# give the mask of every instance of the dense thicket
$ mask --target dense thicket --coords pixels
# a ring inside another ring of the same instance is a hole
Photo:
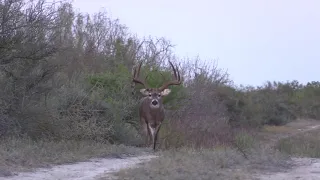
[[[135,87],[133,95],[131,85],[131,68],[140,61],[144,62],[142,77],[148,75],[147,83],[155,88],[171,78],[171,71],[166,60],[170,60],[178,65],[184,80],[183,86],[171,87],[173,91],[165,100],[167,111],[166,119],[161,132],[161,143],[162,147],[189,145],[195,146],[212,145],[218,143],[224,143],[232,139],[230,131],[236,128],[256,128],[266,124],[280,125],[299,117],[320,119],[320,82],[311,82],[305,85],[296,81],[288,82],[268,82],[264,85],[259,87],[237,87],[233,85],[226,72],[220,69],[214,64],[204,64],[196,58],[192,59],[180,59],[174,55],[170,42],[163,38],[153,38],[139,39],[128,32],[127,28],[116,20],[109,18],[107,12],[100,12],[91,16],[74,12],[71,4],[65,2],[52,4],[42,0],[35,1],[13,0],[0,0],[0,133],[1,137],[12,136],[28,136],[35,139],[40,138],[82,140],[86,139],[133,145],[141,143],[137,131],[139,127],[137,111],[138,100],[141,96],[137,90],[140,86]]]

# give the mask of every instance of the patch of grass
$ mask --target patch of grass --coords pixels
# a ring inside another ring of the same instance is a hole
[[[245,150],[253,148],[255,141],[255,139],[249,134],[244,131],[241,132],[236,134],[235,139],[235,143],[237,147],[243,150]]]
[[[57,142],[46,140],[42,140],[36,142],[26,138],[19,139],[15,138],[8,138],[4,140],[0,140],[0,176],[8,176],[13,175],[13,172],[22,171],[28,171],[33,169],[31,168],[46,167],[55,164],[69,163],[83,161],[87,160],[94,157],[111,157],[125,155],[137,155],[144,152],[138,148],[121,145],[114,145],[98,143],[91,141],[61,141]]]
[[[295,129],[291,127],[285,126],[279,126],[269,125],[265,125],[263,128],[264,131],[272,133],[286,133],[294,131]]]
[[[142,179],[146,180],[151,179],[168,180],[199,179],[203,180],[208,179],[222,180],[229,179],[244,179],[248,180],[252,179],[253,169],[260,170],[263,168],[272,168],[279,171],[279,167],[283,167],[283,165],[287,165],[287,158],[283,157],[278,153],[274,158],[275,152],[270,153],[266,150],[260,150],[252,151],[249,160],[246,160],[238,151],[229,148],[209,149],[187,149],[172,150],[158,153],[160,157],[153,159],[149,162],[143,163],[138,167],[126,169],[120,171],[112,174],[113,178],[116,178],[124,180],[138,180]],[[101,179],[110,179],[110,174],[109,176]]]
[[[311,131],[294,136],[280,140],[277,144],[277,148],[282,152],[284,152],[291,155],[309,157],[315,158],[319,158],[320,156],[320,130],[315,130]]]
[[[164,180],[170,179],[172,180],[179,179],[212,179],[212,177],[217,177],[217,179],[225,179],[229,173],[228,168],[232,168],[235,164],[239,164],[243,159],[243,157],[234,151],[230,150],[221,151],[199,150],[201,151],[183,149],[182,150],[174,151],[174,150],[162,152],[161,157],[154,159],[147,163],[143,163],[141,167],[136,168],[132,169],[122,170],[114,174],[120,179],[127,180],[155,179]],[[233,178],[237,179],[244,179],[244,173],[240,173]]]

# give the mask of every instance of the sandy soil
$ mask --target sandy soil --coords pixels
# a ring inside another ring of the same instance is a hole
[[[95,159],[88,162],[82,162],[74,164],[62,165],[55,166],[51,168],[42,168],[38,169],[34,172],[29,172],[19,173],[18,175],[9,177],[0,177],[0,180],[96,180],[102,177],[106,177],[106,173],[114,172],[124,168],[128,168],[136,165],[139,163],[144,162],[157,157],[152,155],[146,155],[142,156],[134,157],[122,159]],[[320,159],[304,158],[293,158],[297,166],[296,167],[285,172],[275,173],[270,173],[258,174],[253,177],[258,180],[320,180]]]
[[[285,172],[265,174],[257,175],[256,178],[260,180],[319,180],[320,178],[320,161],[319,159],[307,158],[293,158],[294,161],[297,166],[296,167]]]
[[[314,158],[292,158],[295,164],[294,168],[287,170],[286,172],[272,173],[258,174],[254,176],[259,180],[320,180],[320,159]],[[288,123],[288,127],[291,127],[299,131],[293,131],[296,133],[289,133],[286,135],[281,137],[281,139],[286,138],[288,138],[299,134],[318,129],[320,128],[319,122],[317,122],[311,121],[307,122],[300,121],[289,124]]]
[[[122,159],[94,159],[88,162],[82,162],[74,164],[62,165],[55,166],[51,168],[40,168],[33,172],[29,172],[19,173],[18,175],[9,177],[0,177],[0,180],[92,180],[97,179],[101,176],[105,177],[106,173],[110,173],[119,170],[123,168],[128,168],[133,166],[141,162],[151,160],[149,159],[154,158],[157,156],[147,155],[142,156],[133,157]]]

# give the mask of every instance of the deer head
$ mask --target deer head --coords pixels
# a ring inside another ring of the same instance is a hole
[[[171,85],[180,85],[181,83],[180,74],[178,70],[173,65],[169,60],[169,63],[173,70],[175,79],[171,81],[164,83],[161,87],[157,88],[150,88],[146,85],[145,81],[142,81],[139,77],[142,61],[139,65],[137,70],[136,67],[133,72],[133,78],[132,82],[140,84],[144,86],[140,91],[144,97],[140,105],[139,112],[140,119],[145,132],[146,136],[150,136],[153,142],[153,149],[155,150],[156,143],[157,139],[157,135],[160,129],[162,121],[164,120],[164,108],[162,102],[162,97],[166,96],[172,91],[167,88]]]

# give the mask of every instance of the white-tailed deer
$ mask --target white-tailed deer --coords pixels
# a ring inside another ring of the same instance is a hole
[[[138,65],[138,70],[135,68],[133,72],[133,78],[132,83],[139,83],[145,87],[139,91],[145,96],[141,99],[140,103],[139,112],[140,120],[143,132],[145,135],[145,141],[146,145],[150,145],[150,138],[152,139],[153,149],[154,151],[156,147],[156,142],[158,137],[158,133],[165,116],[164,107],[162,101],[162,97],[167,95],[172,91],[166,88],[171,85],[181,85],[180,74],[178,69],[174,67],[170,60],[169,62],[173,70],[175,79],[172,81],[165,83],[159,88],[148,88],[145,82],[140,79],[139,76],[142,62]]]

